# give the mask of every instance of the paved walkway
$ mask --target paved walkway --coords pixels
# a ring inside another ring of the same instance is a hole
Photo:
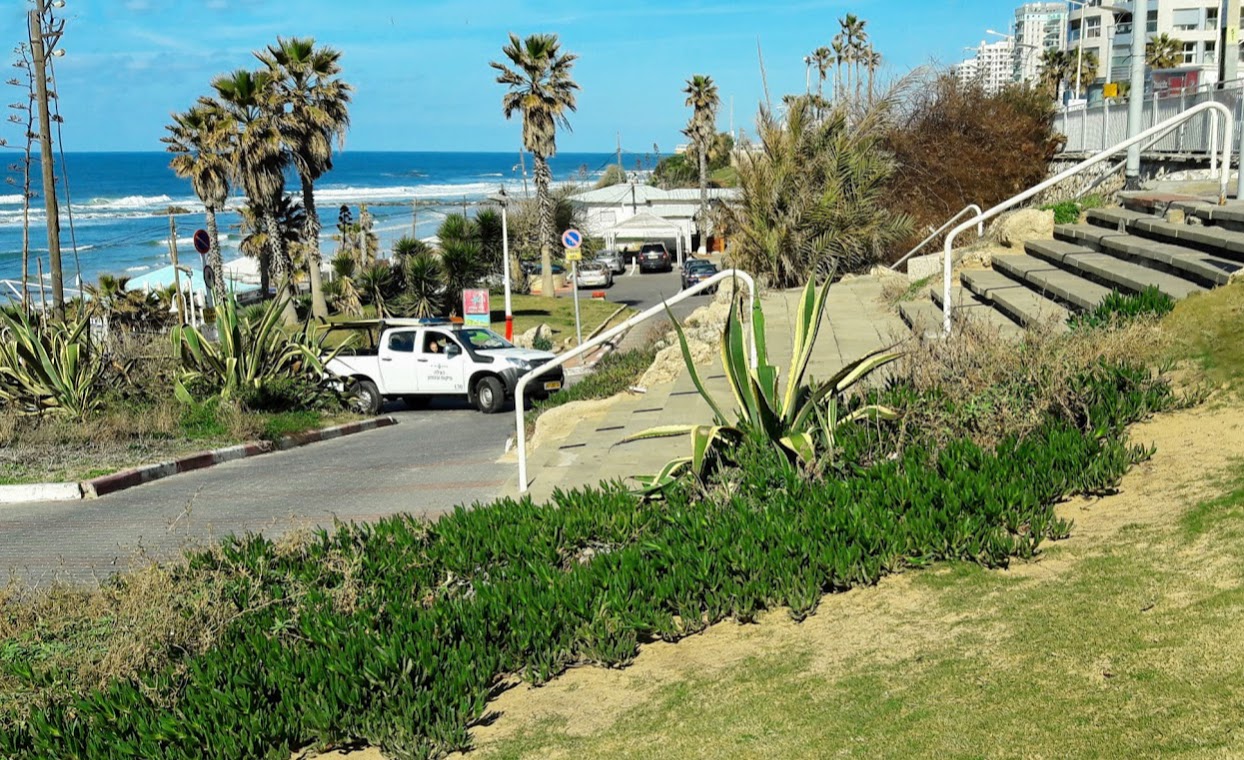
[[[583,418],[564,438],[544,441],[529,453],[529,491],[536,500],[547,499],[556,488],[567,489],[609,480],[654,473],[669,459],[686,454],[690,447],[686,437],[618,444],[622,438],[657,425],[711,422],[711,411],[696,390],[685,370],[674,382],[646,388],[646,393],[623,394],[606,411]],[[809,371],[813,377],[828,377],[850,361],[911,335],[893,309],[881,301],[881,284],[874,278],[857,278],[832,286],[823,325]],[[789,365],[794,330],[793,319],[801,292],[783,291],[765,295],[762,299],[767,324],[770,360],[784,372]],[[699,368],[702,381],[720,404],[732,404],[732,396],[718,360],[712,365]],[[518,487],[516,472],[506,485],[507,494],[516,495]]]

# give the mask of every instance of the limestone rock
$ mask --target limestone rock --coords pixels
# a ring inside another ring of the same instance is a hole
[[[1010,248],[1022,248],[1025,241],[1053,239],[1054,215],[1052,210],[1023,209],[1000,217],[990,228],[989,235],[1000,244]]]
[[[529,349],[534,348],[534,343],[537,337],[543,337],[551,341],[552,339],[552,329],[546,324],[542,324],[530,329],[515,337],[514,344],[519,347]]]

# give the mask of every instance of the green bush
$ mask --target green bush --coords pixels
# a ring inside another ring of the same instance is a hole
[[[1107,295],[1099,305],[1093,310],[1069,317],[1069,325],[1076,329],[1093,329],[1130,321],[1140,318],[1157,318],[1169,313],[1174,309],[1174,300],[1152,285],[1139,293],[1125,295],[1116,290]]]
[[[1088,209],[1097,208],[1103,205],[1103,201],[1100,196],[1091,195],[1079,200],[1068,200],[1057,203],[1049,204],[1040,207],[1041,210],[1053,210],[1055,224],[1078,224],[1082,212]]]
[[[262,440],[277,441],[288,436],[319,428],[323,423],[323,417],[319,412],[311,410],[296,410],[294,411],[286,411],[274,415],[265,422],[261,436]]]
[[[541,334],[535,337],[532,345],[533,349],[543,351],[552,351],[553,347],[552,341],[547,337]]]
[[[1029,435],[1005,440],[991,451],[962,440],[935,450],[917,442],[891,457],[860,429],[845,432],[838,445],[872,467],[844,465],[845,478],[811,479],[782,464],[785,455],[768,443],[744,439],[712,498],[697,502],[686,488],[673,487],[664,502],[643,502],[618,485],[556,493],[550,506],[506,499],[484,508],[461,508],[431,524],[403,515],[364,525],[339,526],[292,550],[255,536],[228,539],[217,552],[192,556],[189,567],[235,568],[224,592],[238,611],[214,647],[171,666],[113,682],[70,703],[54,703],[0,725],[0,756],[15,758],[286,758],[310,744],[322,747],[366,740],[396,759],[433,757],[470,747],[469,728],[484,716],[487,702],[508,673],[542,684],[576,662],[620,665],[633,658],[640,641],[676,640],[726,618],[750,622],[763,610],[785,605],[798,620],[814,612],[823,594],[875,582],[887,573],[949,559],[1004,567],[1012,557],[1031,557],[1044,540],[1064,537],[1070,528],[1052,506],[1070,493],[1108,490],[1147,450],[1127,445],[1121,428],[1169,400],[1169,389],[1140,368],[1104,365],[1076,379],[1081,404],[1065,415],[1052,415]],[[23,657],[2,664],[33,687],[58,675]]]

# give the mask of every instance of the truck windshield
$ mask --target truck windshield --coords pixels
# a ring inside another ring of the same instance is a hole
[[[460,330],[456,333],[460,338],[470,344],[474,349],[480,350],[513,348],[512,344],[496,333],[488,329],[480,328],[469,328]]]

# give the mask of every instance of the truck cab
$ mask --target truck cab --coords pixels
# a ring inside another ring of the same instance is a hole
[[[355,411],[374,415],[386,399],[401,398],[409,406],[416,407],[437,396],[464,397],[483,413],[497,413],[512,398],[519,378],[555,357],[549,352],[518,348],[488,328],[456,325],[438,321],[392,319],[333,324],[330,329],[355,331],[362,339],[327,362],[326,369],[341,381],[341,388],[353,396]],[[531,396],[541,398],[563,388],[564,376],[559,367],[531,386]]]

